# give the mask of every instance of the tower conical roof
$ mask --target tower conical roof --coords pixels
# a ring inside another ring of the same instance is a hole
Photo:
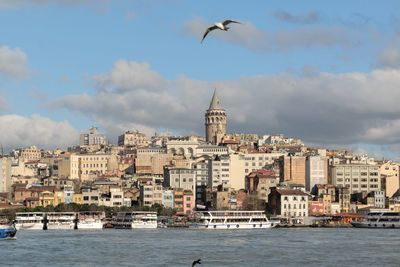
[[[217,93],[217,89],[215,88],[212,99],[210,105],[209,110],[216,109],[222,109],[221,104],[220,106],[220,101]]]

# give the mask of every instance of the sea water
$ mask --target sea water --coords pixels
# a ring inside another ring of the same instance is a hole
[[[86,231],[76,230],[32,231],[24,230],[18,231],[16,240],[0,241],[0,266],[149,266],[190,266],[194,260],[201,259],[202,264],[195,267],[228,266],[344,266],[400,266],[400,230],[396,229],[311,228],[301,228],[289,229],[280,228],[261,230],[214,230],[166,229],[142,230],[118,230],[110,229]]]

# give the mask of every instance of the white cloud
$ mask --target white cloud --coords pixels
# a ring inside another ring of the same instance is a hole
[[[106,74],[98,75],[93,78],[96,88],[103,91],[115,90],[119,91],[132,90],[137,88],[141,88],[152,91],[157,90],[165,86],[165,82],[163,78],[157,73],[151,70],[149,65],[146,63],[142,63],[132,62],[120,60],[120,61],[115,62],[113,69],[110,74]]]
[[[218,88],[222,104],[227,111],[229,132],[266,133],[284,133],[291,136],[297,136],[308,142],[337,145],[346,145],[360,143],[387,145],[400,143],[400,106],[397,102],[400,97],[398,86],[400,82],[400,70],[377,70],[367,73],[347,73],[341,74],[317,73],[299,78],[289,74],[253,76],[227,81],[196,81],[182,75],[173,80],[164,79],[146,64],[133,62],[118,61],[110,72],[102,75],[113,90],[97,90],[95,95],[72,95],[63,97],[51,103],[52,108],[62,108],[88,116],[109,132],[116,136],[126,130],[137,127],[141,127],[151,133],[156,129],[167,129],[184,134],[195,132],[202,135],[204,131],[204,112],[208,107],[214,86]],[[96,86],[104,87],[102,82]],[[139,73],[141,78],[136,77]]]
[[[27,68],[28,60],[26,54],[18,48],[12,49],[6,46],[0,46],[0,75],[8,76],[17,79],[22,79],[27,77],[28,73],[28,66]]]
[[[261,51],[271,51],[292,49],[297,48],[320,47],[332,47],[352,45],[352,39],[349,32],[345,28],[339,27],[315,26],[307,26],[298,28],[291,30],[282,30],[274,32],[270,32],[258,29],[251,22],[245,21],[240,25],[234,25],[230,28],[228,33],[216,30],[210,33],[206,38],[216,38],[245,47],[252,50]],[[211,25],[200,18],[195,18],[184,24],[184,31],[189,34],[196,37],[201,40],[206,28]]]
[[[10,115],[0,115],[0,142],[4,148],[9,149],[28,146],[35,145],[41,148],[45,148],[49,149],[54,148],[65,148],[71,145],[78,143],[79,135],[77,131],[66,121],[55,121],[39,115],[33,115],[29,117],[12,114]]]

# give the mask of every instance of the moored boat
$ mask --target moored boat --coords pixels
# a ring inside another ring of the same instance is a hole
[[[8,219],[4,218],[0,218],[0,239],[14,239],[16,235],[17,231],[17,230],[14,225],[14,224],[9,222]]]
[[[45,214],[44,219],[44,230],[50,230],[69,229],[75,229],[76,227],[76,217],[75,212],[49,212]]]
[[[104,222],[105,218],[105,212],[90,211],[87,211],[83,212],[78,212],[77,217],[78,221],[77,225],[77,229],[102,229],[103,227]]]
[[[42,230],[43,228],[44,213],[40,212],[22,212],[20,213],[16,213],[15,218],[15,226],[17,230]]]
[[[400,212],[382,211],[376,211],[368,213],[364,220],[360,221],[355,221],[351,222],[352,226],[358,228],[392,228],[390,229],[396,228],[400,229]]]
[[[189,228],[196,229],[264,229],[274,227],[278,224],[277,223],[269,221],[264,211],[197,211],[199,212],[194,212],[192,221],[189,225]]]
[[[114,217],[113,222],[113,227],[119,229],[150,229],[157,228],[157,213],[155,212],[141,211],[136,211],[132,212],[118,212],[116,216]]]

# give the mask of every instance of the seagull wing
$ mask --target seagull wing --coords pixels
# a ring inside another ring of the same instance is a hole
[[[204,34],[202,39],[201,42],[203,42],[203,41],[210,31],[217,29],[218,29],[218,27],[214,25],[214,26],[209,27]]]
[[[221,23],[225,26],[231,23],[235,23],[242,24],[242,23],[237,21],[231,20],[226,20]]]

